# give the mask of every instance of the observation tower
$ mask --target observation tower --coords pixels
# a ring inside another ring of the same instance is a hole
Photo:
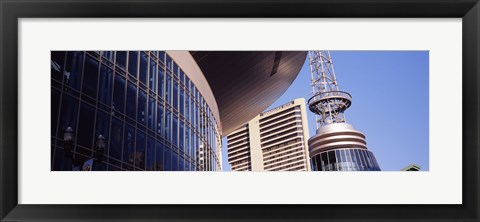
[[[316,135],[312,136],[308,142],[311,161],[311,167],[312,171],[379,171],[380,168],[372,152],[367,149],[365,135],[361,132],[354,129],[352,125],[348,124],[346,121],[345,111],[352,105],[352,97],[349,93],[339,90],[338,85],[331,56],[329,51],[309,51],[309,58],[311,74],[312,97],[308,101],[308,106],[311,112],[316,113]]]

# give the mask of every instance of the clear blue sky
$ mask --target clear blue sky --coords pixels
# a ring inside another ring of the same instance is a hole
[[[429,171],[429,51],[331,51],[336,75],[340,90],[348,92],[353,96],[352,106],[345,112],[347,121],[356,129],[365,134],[368,148],[373,151],[383,171],[397,171],[412,163],[419,165],[422,171]],[[311,94],[310,79],[310,71],[308,57],[296,79],[284,94],[273,104],[267,110],[278,106],[297,98],[304,97],[307,101]],[[315,134],[315,116],[307,110],[310,137]],[[230,167],[227,160],[226,136],[223,141],[223,169],[229,171]]]

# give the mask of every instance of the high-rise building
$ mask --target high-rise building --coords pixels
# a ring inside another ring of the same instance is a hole
[[[367,149],[365,135],[361,132],[354,129],[350,124],[346,123],[345,110],[350,107],[352,99],[351,94],[339,90],[331,56],[329,51],[310,51],[309,55],[313,96],[308,100],[309,110],[316,114],[316,135],[312,136],[308,141],[311,160],[312,170],[317,171],[378,171],[380,168],[372,152]]]
[[[262,113],[251,120],[246,124],[228,135],[228,160],[233,171],[309,171],[310,169],[307,141],[309,137],[305,100],[300,98],[283,105]]]
[[[306,52],[281,52],[269,51],[255,52],[243,51],[239,52],[229,51],[215,52],[199,51],[51,51],[51,169],[55,171],[77,170],[154,170],[177,171],[205,171],[222,170],[221,142],[222,136],[231,132],[272,104],[288,87],[298,74],[306,58]]]

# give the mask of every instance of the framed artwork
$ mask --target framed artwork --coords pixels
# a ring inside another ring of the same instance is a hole
[[[479,213],[478,97],[480,4],[477,0],[457,1],[292,1],[245,2],[229,1],[85,1],[1,1],[0,147],[1,151],[0,221],[76,221],[116,220],[137,221],[149,220],[168,221],[184,220],[255,221],[362,221],[366,220],[399,221],[478,221]],[[302,129],[302,136],[289,144],[270,132],[285,119],[272,120],[291,111],[293,117],[298,114],[296,130]],[[400,136],[394,144],[388,134],[383,134],[383,149],[375,149],[376,140],[364,123],[370,123],[376,132],[391,131]],[[298,84],[291,94],[305,99],[279,97],[296,83],[297,75],[312,81]],[[282,147],[292,147],[303,152],[295,157],[277,154]],[[425,162],[398,167],[394,159],[406,157]],[[365,99],[351,107],[359,107],[347,123],[344,111],[355,101],[361,101],[363,95]],[[373,172],[264,172],[284,170],[315,171],[377,171]],[[306,121],[308,110],[318,115],[310,121],[310,138]],[[248,152],[237,148],[247,140],[252,148]],[[256,172],[204,172],[225,170],[226,166],[233,171],[247,170]],[[372,143],[367,149],[365,134]],[[247,152],[249,159],[243,159],[242,152]],[[332,63],[336,64],[337,78]]]

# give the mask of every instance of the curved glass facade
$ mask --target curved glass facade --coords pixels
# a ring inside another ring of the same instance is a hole
[[[212,112],[202,95],[187,75],[165,51],[51,51],[51,170],[75,170],[75,163],[95,158],[92,170],[152,170],[175,171],[207,171],[220,170],[221,162],[219,155],[221,140],[219,128]],[[75,130],[71,156],[65,150],[65,130],[69,127]],[[95,148],[100,134],[105,138],[105,147],[101,161],[96,160]]]
[[[364,149],[356,148],[346,148],[344,149],[339,149],[331,150],[323,152],[311,157],[311,166],[313,171],[380,171],[380,168],[372,152],[368,150]]]

